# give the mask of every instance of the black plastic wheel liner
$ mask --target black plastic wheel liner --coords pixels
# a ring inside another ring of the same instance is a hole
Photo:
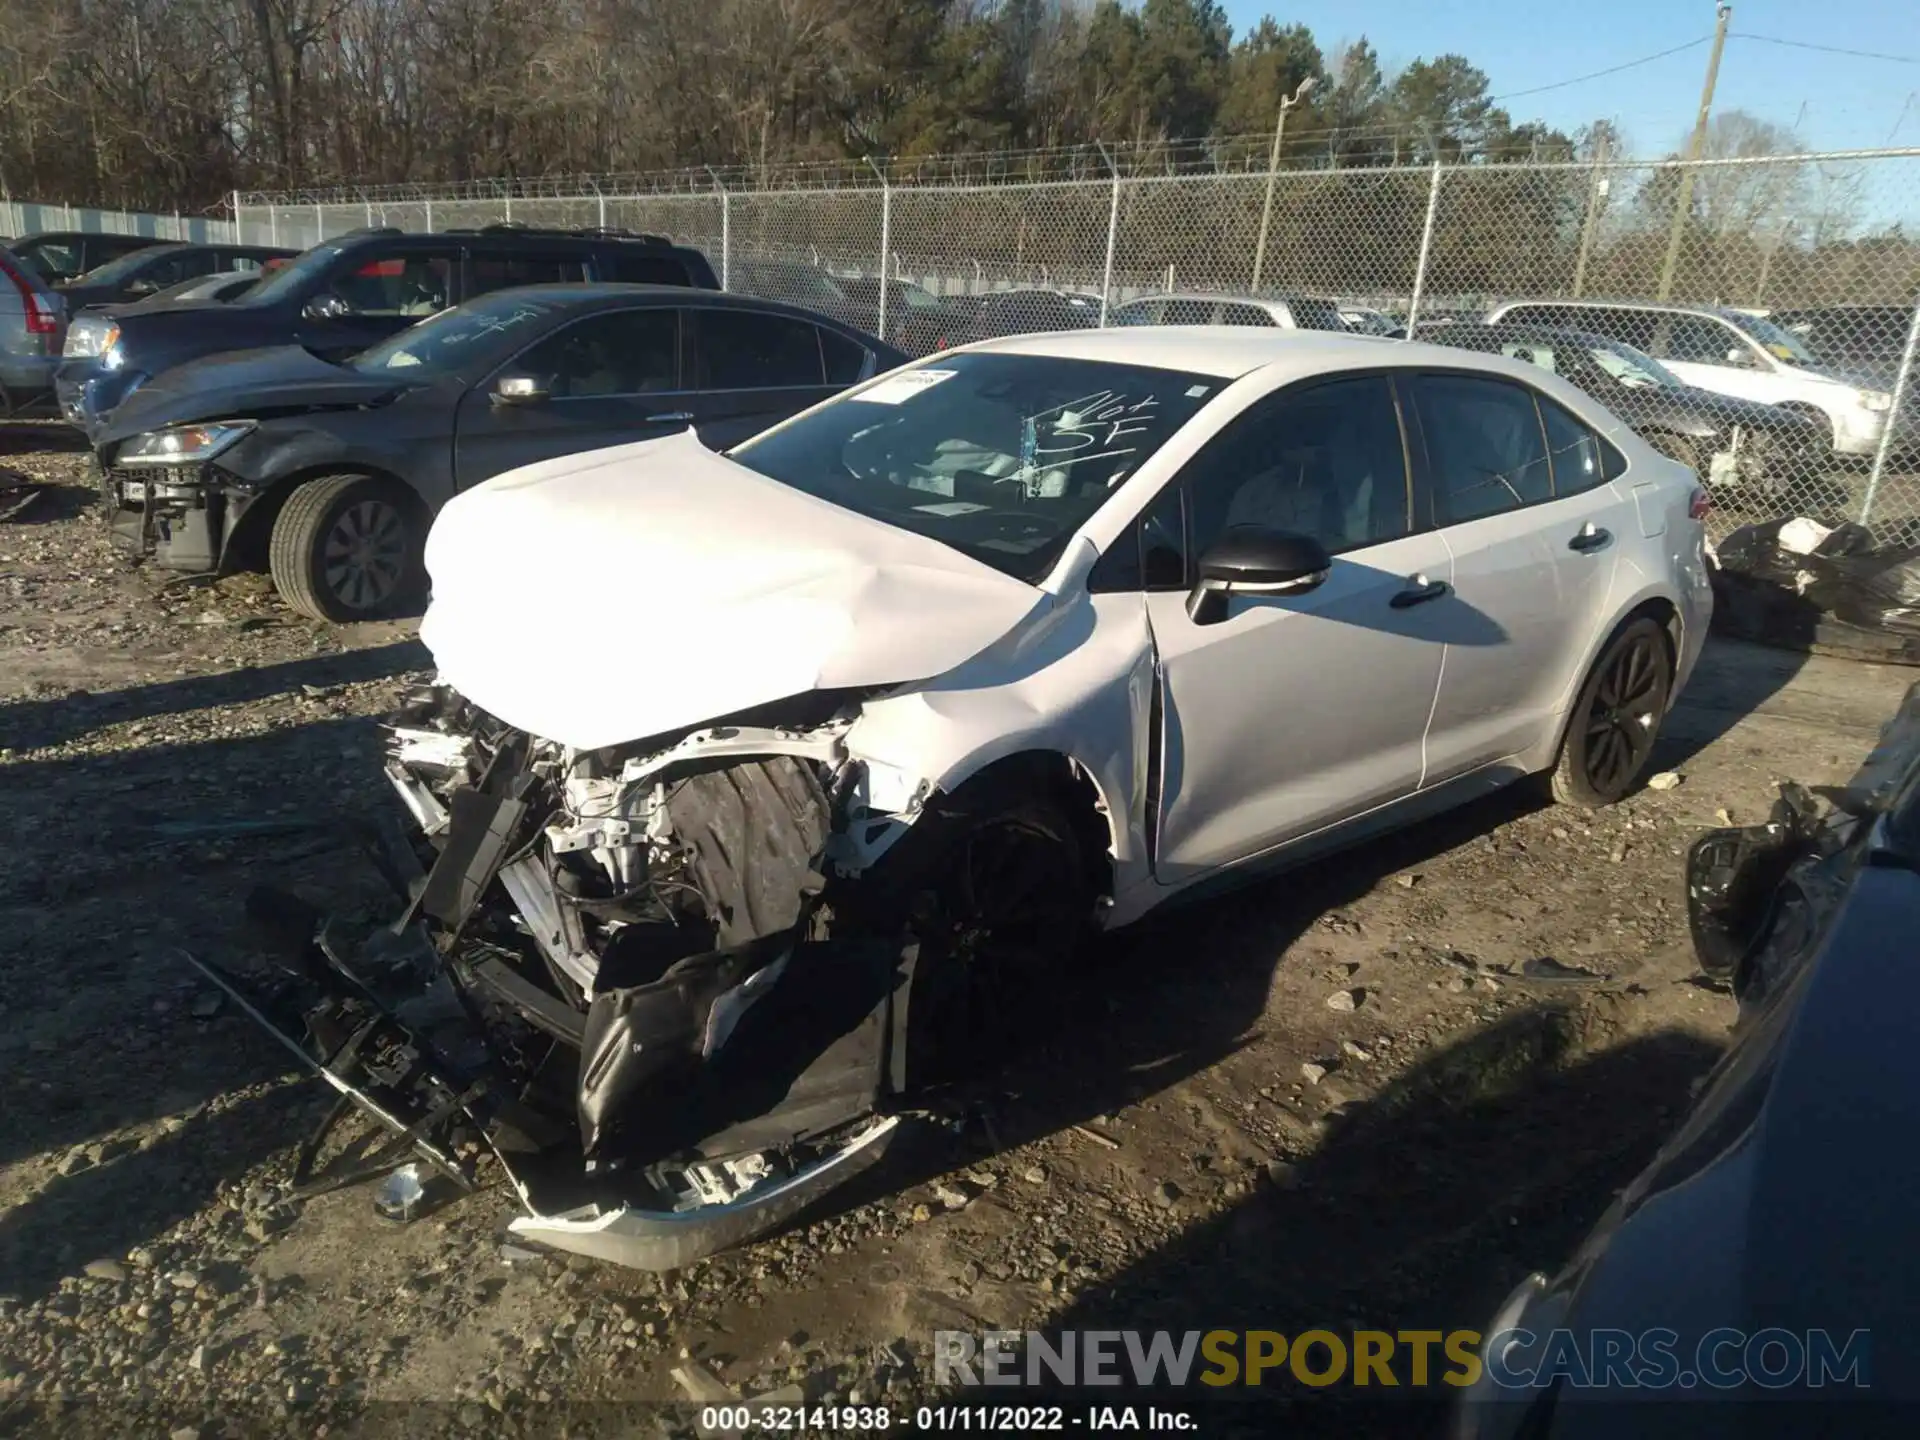
[[[688,872],[708,904],[720,948],[739,946],[760,937],[795,930],[825,881],[817,872],[830,830],[830,803],[811,764],[791,757],[777,756],[749,763],[736,763],[669,782],[667,809],[674,837],[688,852]]]

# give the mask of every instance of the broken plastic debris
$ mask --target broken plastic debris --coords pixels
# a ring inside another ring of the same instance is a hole
[[[427,1192],[420,1166],[416,1163],[409,1163],[394,1170],[380,1183],[373,1200],[375,1210],[382,1218],[399,1223],[409,1223],[420,1214]]]
[[[1667,791],[1678,787],[1682,782],[1682,778],[1677,772],[1663,771],[1652,775],[1646,783],[1648,789],[1658,791]]]
[[[693,1361],[672,1369],[671,1376],[692,1399],[701,1404],[736,1403],[741,1397],[723,1382],[704,1363]]]
[[[1594,983],[1606,980],[1607,976],[1579,967],[1565,964],[1549,956],[1531,958],[1522,964],[1520,974],[1530,980],[1575,983]]]

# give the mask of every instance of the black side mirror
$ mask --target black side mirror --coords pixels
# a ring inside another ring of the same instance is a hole
[[[1326,579],[1332,560],[1316,538],[1296,533],[1243,527],[1227,530],[1200,559],[1198,580],[1187,600],[1187,612],[1196,625],[1215,624],[1226,618],[1230,594],[1276,595],[1297,594],[1312,590]]]

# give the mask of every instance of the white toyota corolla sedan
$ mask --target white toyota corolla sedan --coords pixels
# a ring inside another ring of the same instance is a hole
[[[673,1264],[771,1225],[878,1151],[903,1096],[972,1055],[1018,969],[1058,961],[1086,928],[1124,926],[1191,886],[1302,859],[1537,775],[1566,803],[1604,805],[1632,789],[1702,645],[1711,608],[1699,485],[1590,398],[1539,367],[1450,348],[1311,332],[1145,327],[1012,337],[945,353],[858,386],[722,456],[688,433],[543,463],[483,483],[444,508],[426,546],[434,596],[422,632],[440,673],[395,718],[387,772],[439,853],[417,904],[462,984],[581,1053],[571,1099],[584,1166],[556,1200],[522,1178],[523,1234],[636,1264]],[[840,1006],[810,1042],[800,1018]]]

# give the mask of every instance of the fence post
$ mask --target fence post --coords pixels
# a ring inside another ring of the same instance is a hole
[[[511,225],[513,221],[513,215],[511,183],[510,181],[504,195],[504,223]]]
[[[270,235],[269,240],[270,246],[278,248],[279,240],[277,213],[277,203],[269,203],[269,229]]]
[[[245,238],[242,232],[242,218],[240,193],[237,189],[231,192],[232,238],[236,243],[245,243]]]
[[[880,179],[882,190],[879,279],[878,291],[877,334],[884,339],[887,333],[888,303],[888,258],[891,252],[891,186],[885,171],[869,157],[862,158]]]
[[[370,229],[374,228],[374,220],[373,207],[370,199],[364,200],[365,220],[366,227]]]
[[[1116,165],[1103,144],[1099,144],[1101,154],[1106,160],[1112,176],[1109,221],[1104,260],[1099,327],[1105,329],[1107,324],[1116,247],[1121,189],[1121,182]]]
[[[1859,523],[1864,526],[1869,522],[1904,405],[1913,385],[1917,351],[1920,347],[1920,294],[1916,294],[1914,313],[1911,319],[1901,360],[1891,393],[1886,423],[1877,447],[1861,508]]]
[[[706,169],[721,200],[721,262],[720,275],[722,290],[730,289],[730,256],[731,250],[730,219],[730,194],[716,171],[710,165]]]
[[[598,228],[602,231],[607,230],[606,197],[595,182],[594,187],[597,202]]]
[[[321,203],[315,202],[313,207],[316,225],[315,245],[325,240],[325,225],[324,208]]]
[[[1583,293],[1585,275],[1589,260],[1601,202],[1608,192],[1610,185],[1603,168],[1609,156],[1609,145],[1604,133],[1599,141],[1582,228],[1575,273],[1572,284],[1572,296],[1578,299]]]
[[[1441,162],[1436,158],[1433,167],[1430,189],[1406,326],[1406,338],[1413,339],[1424,293],[1443,173]]]
[[[433,203],[431,197],[423,200],[424,212],[424,226],[426,232],[430,233],[434,230],[433,217]]]

